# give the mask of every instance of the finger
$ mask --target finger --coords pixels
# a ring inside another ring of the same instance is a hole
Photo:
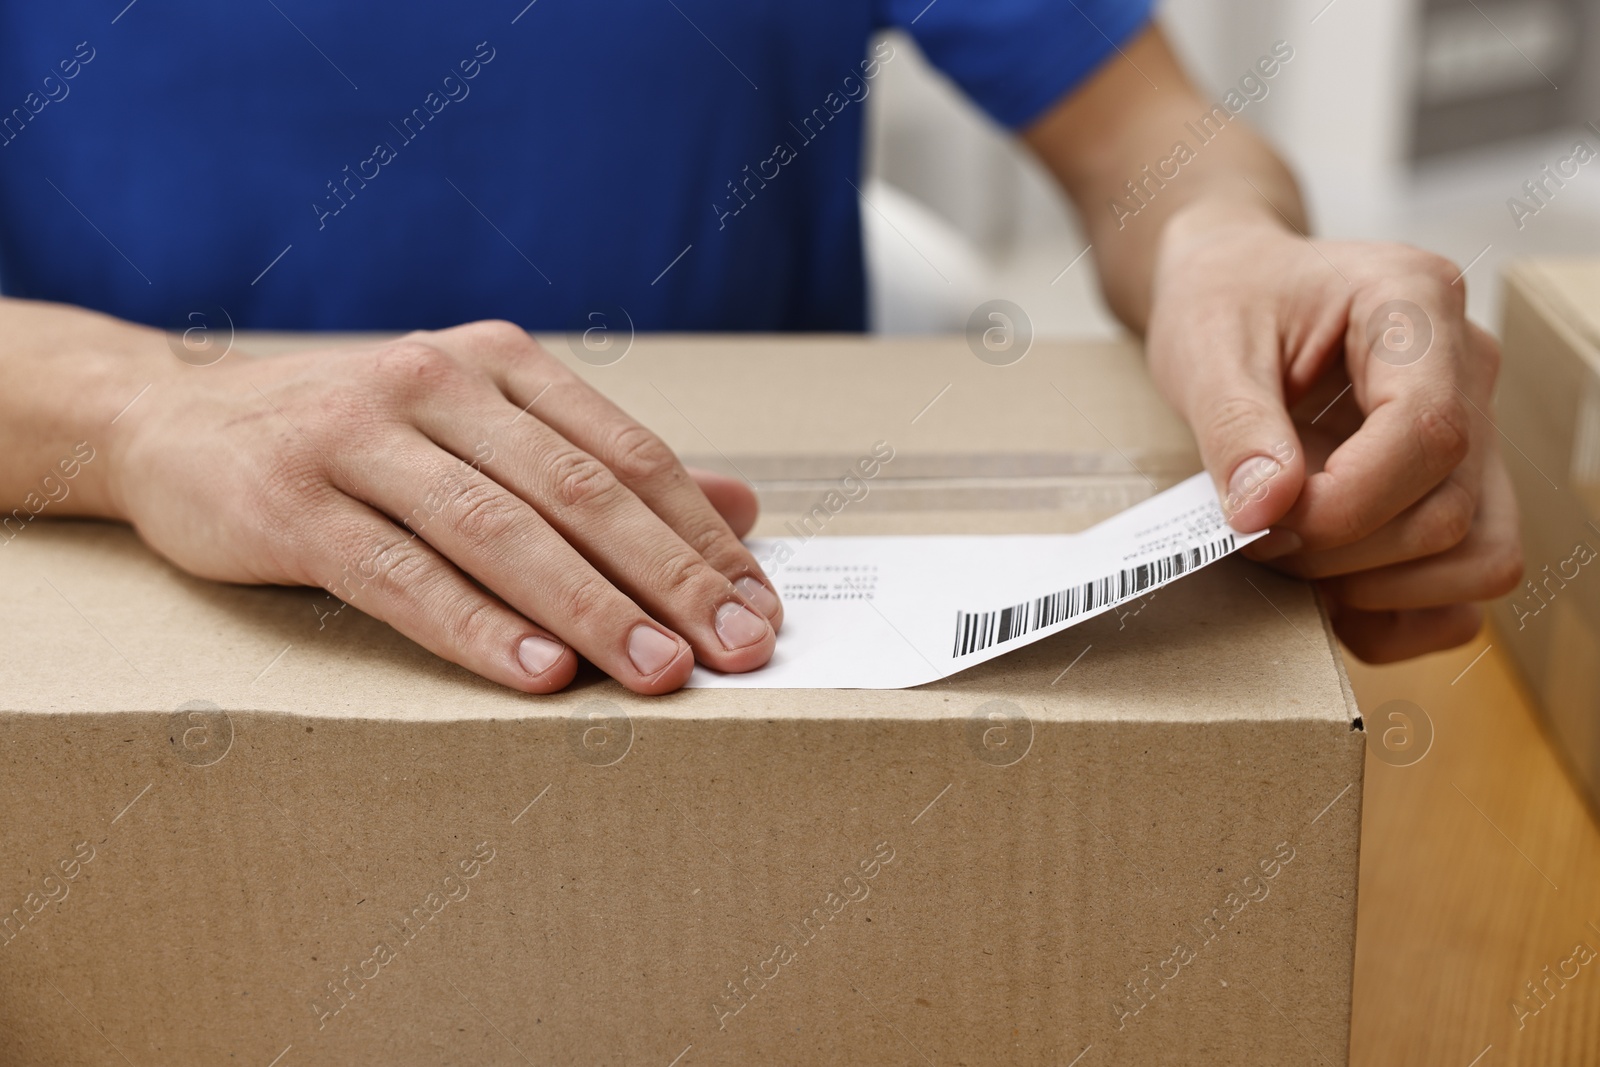
[[[1301,578],[1318,579],[1367,572],[1448,552],[1470,537],[1478,508],[1478,498],[1459,469],[1420,501],[1370,535],[1355,543],[1321,551],[1300,551],[1281,557],[1261,548],[1262,542],[1254,542],[1243,550],[1248,558],[1271,563],[1278,569]],[[1288,530],[1281,529],[1273,533],[1299,538]]]
[[[1450,550],[1413,562],[1364,570],[1324,583],[1341,603],[1366,611],[1432,608],[1465,602],[1491,600],[1511,592],[1521,579],[1523,566],[1516,506],[1511,484],[1502,459],[1495,452],[1486,472],[1482,504],[1466,538]]]
[[[1447,478],[1418,501],[1372,533],[1352,543],[1325,549],[1305,549],[1304,541],[1288,519],[1264,538],[1245,547],[1244,555],[1259,562],[1271,562],[1279,569],[1302,578],[1321,578],[1364,571],[1446,552],[1467,537],[1477,511],[1485,458],[1495,454],[1495,443],[1483,420],[1473,420],[1469,455]],[[1361,415],[1355,404],[1343,393],[1335,403],[1331,392],[1313,408],[1296,413],[1308,417],[1310,422],[1298,422],[1311,478],[1325,468],[1329,456],[1361,427]],[[1341,367],[1327,375],[1331,385],[1348,382]]]
[[[370,615],[380,619],[425,648],[492,681],[527,693],[550,693],[567,686],[577,670],[577,655],[550,631],[527,620],[485,592],[420,539],[410,536],[369,506],[342,496],[317,525],[319,533],[302,577]]]
[[[1208,340],[1217,356],[1195,353],[1186,365],[1176,367],[1179,382],[1172,396],[1196,435],[1202,459],[1215,484],[1228,522],[1243,533],[1270,527],[1294,505],[1306,472],[1298,436],[1288,413],[1282,383],[1280,344],[1269,324],[1238,330],[1236,336],[1213,336]]]
[[[546,598],[553,589],[564,595],[536,601],[535,616],[609,672],[636,665],[639,683],[655,691],[654,671],[671,664],[667,648],[649,636],[647,620],[655,619],[688,642],[696,659],[722,672],[745,672],[765,664],[776,641],[768,621],[745,602],[738,587],[711,567],[602,465],[535,418],[512,420],[517,413],[497,392],[463,390],[415,413],[419,428],[429,439],[400,439],[374,462],[371,478],[393,507],[417,500],[420,485],[456,509],[454,520],[430,524],[429,537],[451,558],[506,597]],[[458,461],[472,454],[476,426],[505,426],[481,472]]]
[[[440,347],[474,361],[490,374],[510,401],[604,464],[609,471],[704,560],[739,588],[742,598],[776,626],[781,624],[781,602],[760,566],[664,442],[575,375],[513,324],[473,323],[429,335]]]
[[[1335,633],[1352,653],[1365,662],[1378,664],[1394,662],[1468,643],[1476,637],[1482,626],[1482,610],[1475,604],[1457,604],[1449,606],[1410,611],[1371,613],[1352,608],[1339,608],[1334,611],[1333,622]]]
[[[1353,302],[1345,339],[1347,363],[1355,386],[1353,394],[1365,417],[1359,429],[1329,456],[1322,470],[1307,479],[1301,498],[1280,525],[1297,533],[1309,549],[1318,550],[1351,544],[1371,534],[1426,495],[1469,456],[1473,399],[1463,389],[1462,363],[1477,357],[1467,346],[1475,343],[1465,324],[1459,288],[1452,289],[1441,265],[1372,288]],[[1396,349],[1383,338],[1403,328],[1384,316],[1399,315],[1410,344],[1420,346],[1425,335],[1428,344],[1419,357],[1414,349]],[[1387,310],[1397,297],[1409,305],[1401,311]]]
[[[478,365],[461,360],[419,335],[387,346],[381,368],[405,398],[403,416],[444,451],[485,470],[491,479],[527,503],[612,585],[686,641],[700,660],[715,669],[731,672],[749,671],[769,660],[776,639],[766,616],[746,601],[744,593],[710,565],[628,489],[608,467],[526,412],[511,406]],[[390,485],[388,492],[420,496],[415,486]],[[549,617],[545,622],[561,633],[562,619]],[[588,612],[592,603],[571,604],[573,611]],[[634,627],[639,642],[649,637],[643,628]],[[347,491],[359,496],[362,490],[352,485]]]
[[[693,667],[693,656],[687,642],[658,623],[593,567],[528,504],[503,487],[419,435],[397,439],[367,466],[361,489],[371,503],[399,521],[513,607],[540,622],[609,675],[637,693],[658,694],[682,687]]]
[[[602,462],[627,489],[716,571],[736,585],[745,600],[763,614],[775,627],[782,622],[782,603],[758,562],[665,443],[578,379],[557,384],[550,390],[557,401],[541,417],[551,428]]]
[[[701,468],[687,467],[687,471],[713,508],[721,515],[736,537],[742,539],[747,536],[754,525],[759,513],[759,504],[755,491],[744,481]]]
[[[653,616],[688,641],[698,661],[723,672],[745,672],[767,663],[775,646],[775,631],[765,611],[775,606],[776,595],[746,572],[737,583],[714,567],[657,514],[629,490],[607,466],[537,420],[528,419],[504,433],[505,444],[483,470],[531,506],[603,576]],[[449,420],[425,420],[429,434],[448,450],[460,449]],[[756,604],[751,591],[772,597],[772,602]]]

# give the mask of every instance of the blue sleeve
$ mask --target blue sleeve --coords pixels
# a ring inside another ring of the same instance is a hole
[[[1149,21],[1154,0],[931,0],[878,0],[884,23],[910,32],[926,55],[997,121],[1014,129],[1027,125],[1084,80]]]

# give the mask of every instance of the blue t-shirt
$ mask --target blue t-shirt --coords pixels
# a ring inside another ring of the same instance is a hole
[[[898,25],[996,120],[1016,128],[1038,117],[1144,24],[1151,0],[509,0],[493,3],[356,5],[289,0],[108,0],[96,3],[0,3],[0,284],[8,295],[73,303],[159,326],[181,324],[192,310],[223,306],[238,327],[295,329],[438,328],[484,317],[509,318],[531,329],[572,329],[596,309],[625,308],[639,330],[862,330],[866,288],[857,204],[864,101],[897,53],[873,34]]]

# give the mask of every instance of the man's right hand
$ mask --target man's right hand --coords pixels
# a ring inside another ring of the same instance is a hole
[[[219,581],[316,585],[393,626],[430,650],[498,683],[533,694],[559,690],[573,680],[579,653],[636,693],[660,694],[683,686],[696,660],[721,672],[751,671],[770,659],[782,613],[778,596],[739,537],[755,519],[755,495],[741,483],[702,472],[691,476],[664,443],[592,389],[513,324],[482,322],[383,343],[260,359],[231,355],[209,368],[175,365],[112,429],[107,493],[114,516],[132,523],[149,544],[184,570]]]

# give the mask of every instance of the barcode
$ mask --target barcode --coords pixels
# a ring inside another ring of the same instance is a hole
[[[1235,539],[1230,533],[1219,540],[1150,561],[1086,583],[994,611],[957,613],[953,658],[971,654],[1110,604],[1137,596],[1154,587],[1222,557],[1235,549]]]

